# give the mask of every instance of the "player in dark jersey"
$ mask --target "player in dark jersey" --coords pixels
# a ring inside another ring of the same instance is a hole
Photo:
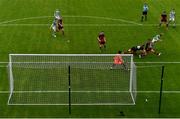
[[[151,39],[148,39],[147,43],[145,45],[145,55],[149,54],[150,53],[157,54],[155,55],[160,56],[162,54],[158,52],[154,49],[154,44]]]
[[[161,13],[161,18],[159,26],[160,28],[163,23],[167,26],[165,27],[168,28],[168,26],[167,15],[166,11],[163,11],[162,15]]]
[[[106,42],[106,38],[104,32],[100,32],[97,39],[98,39],[99,47],[101,51],[103,46],[105,48],[106,48],[106,44],[105,46]]]
[[[128,49],[129,50],[123,53],[127,54],[130,54],[139,55],[139,59],[140,58],[145,55],[145,45],[140,45],[138,46],[133,46],[132,48]]]
[[[58,31],[62,31],[63,36],[64,34],[64,28],[62,19],[61,17],[58,21],[57,19],[57,27]]]
[[[134,46],[127,51],[127,53],[132,54],[137,54],[138,51],[143,51],[144,49],[144,45],[140,45],[142,46]]]

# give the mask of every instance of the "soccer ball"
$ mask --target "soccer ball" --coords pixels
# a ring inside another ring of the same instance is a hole
[[[148,99],[146,97],[145,102],[148,102]]]

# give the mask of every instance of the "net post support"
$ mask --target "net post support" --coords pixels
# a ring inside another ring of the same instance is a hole
[[[158,114],[162,113],[161,112],[161,108],[162,98],[163,84],[164,70],[164,66],[162,66],[161,77],[160,90],[159,103],[159,107]]]
[[[68,86],[69,90],[69,101],[68,99],[69,103],[69,114],[71,114],[71,74],[70,76],[71,72],[71,69],[69,64],[68,69],[68,80],[69,88]]]

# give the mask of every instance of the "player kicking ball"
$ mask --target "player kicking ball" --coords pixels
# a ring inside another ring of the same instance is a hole
[[[163,23],[164,24],[166,25],[166,29],[168,29],[168,24],[166,11],[163,11],[162,15],[161,13],[161,18],[159,26],[159,29]]]
[[[169,23],[167,24],[173,23],[173,26],[175,29],[176,25],[175,18],[175,14],[176,14],[174,9],[173,8],[170,12],[169,17]]]
[[[124,61],[121,55],[119,55],[123,52],[122,51],[118,51],[118,55],[117,53],[115,57],[114,55],[113,62],[113,66],[112,64],[111,69],[117,69],[120,65],[120,67],[123,66],[123,69],[126,70],[128,69],[127,66],[126,66]]]
[[[103,46],[105,50],[106,46],[106,38],[104,32],[100,32],[97,38],[99,45],[100,50],[102,53],[102,51]]]

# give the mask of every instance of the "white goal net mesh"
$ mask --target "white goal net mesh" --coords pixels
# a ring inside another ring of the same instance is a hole
[[[113,66],[113,58],[116,54],[9,54],[9,66],[10,88],[10,93],[8,103],[10,105],[67,105],[71,102],[72,105],[131,105],[135,104],[136,96],[136,67],[133,61],[133,56],[131,55],[123,54],[121,55],[124,61],[124,65]]]

